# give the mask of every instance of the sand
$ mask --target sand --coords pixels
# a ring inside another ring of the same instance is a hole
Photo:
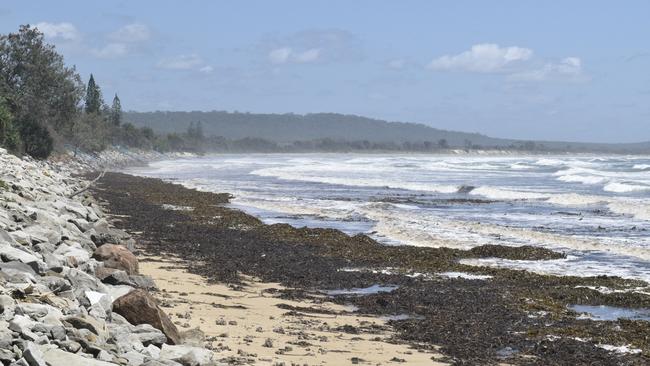
[[[230,362],[240,361],[244,364],[329,365],[363,364],[368,365],[442,365],[440,353],[417,350],[406,344],[388,343],[393,335],[385,318],[362,316],[352,313],[352,308],[328,302],[300,301],[285,300],[264,289],[283,289],[280,284],[263,282],[246,276],[243,288],[219,283],[210,283],[201,276],[189,273],[185,270],[186,265],[179,259],[167,255],[164,259],[157,257],[144,257],[140,259],[140,272],[153,278],[161,290],[154,294],[181,331],[199,328],[218,355],[220,360],[229,358]],[[295,311],[279,308],[280,304],[301,307],[316,308],[330,313]],[[358,334],[340,331],[335,329],[346,325],[361,329]]]

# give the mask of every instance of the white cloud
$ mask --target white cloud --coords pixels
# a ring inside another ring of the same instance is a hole
[[[180,70],[187,70],[196,68],[202,65],[203,61],[201,57],[196,54],[190,54],[188,55],[181,55],[174,57],[166,59],[161,60],[158,64],[159,67],[167,69]]]
[[[197,71],[199,71],[203,73],[209,74],[213,72],[214,70],[213,66],[207,65],[202,67]]]
[[[508,67],[519,62],[529,60],[534,52],[531,49],[513,46],[509,47],[501,47],[496,44],[478,44],[472,46],[470,50],[461,53],[456,55],[445,55],[433,60],[428,66],[430,69],[448,71],[463,71],[488,73],[505,71]]]
[[[72,41],[76,40],[80,38],[80,34],[76,28],[73,24],[67,22],[55,23],[44,22],[40,22],[35,25],[47,38],[54,39],[59,39],[68,41]]]
[[[567,57],[556,63],[547,63],[540,68],[516,73],[509,76],[509,79],[515,81],[542,81],[555,79],[556,80],[573,80],[577,81],[586,79],[582,69],[582,62],[580,58],[576,57]]]
[[[304,63],[313,62],[319,59],[320,55],[320,49],[314,48],[315,49],[310,49],[305,51],[301,53],[294,54],[294,58],[296,62],[300,63]]]
[[[139,23],[134,23],[122,27],[109,35],[108,39],[118,42],[141,42],[149,40],[151,36],[151,32],[147,26]]]
[[[296,63],[308,63],[317,61],[320,57],[321,53],[321,50],[317,48],[308,49],[304,51],[298,52],[295,51],[291,48],[287,47],[283,47],[271,50],[268,56],[270,61],[275,64]]]
[[[104,47],[100,49],[95,49],[91,50],[92,54],[96,57],[101,58],[115,58],[120,57],[126,55],[128,50],[126,45],[122,43],[109,43]]]
[[[269,54],[269,60],[273,63],[278,64],[282,64],[287,62],[292,52],[291,48],[285,47],[283,48],[279,48],[272,50]]]

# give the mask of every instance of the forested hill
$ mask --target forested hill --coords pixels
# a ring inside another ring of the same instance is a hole
[[[329,138],[337,140],[404,143],[408,142],[421,143],[427,141],[436,143],[442,139],[446,140],[451,146],[464,146],[468,143],[485,146],[508,145],[511,140],[497,139],[478,134],[442,130],[419,124],[412,123],[390,122],[357,116],[332,113],[322,113],[302,115],[294,114],[267,114],[233,113],[218,111],[210,112],[125,112],[124,119],[140,127],[149,127],[159,133],[185,132],[191,123],[201,122],[204,134],[219,136],[232,139],[251,138],[261,138],[278,143]]]
[[[560,141],[531,141],[495,138],[476,133],[471,133],[443,130],[416,123],[391,122],[358,116],[332,113],[298,114],[259,114],[218,111],[204,112],[199,111],[185,112],[131,112],[124,113],[124,120],[137,126],[150,128],[159,133],[183,133],[194,124],[200,122],[204,136],[220,136],[231,140],[255,138],[277,144],[328,139],[351,142],[368,142],[372,144],[397,145],[404,150],[431,150],[431,148],[489,148],[531,150],[591,152],[607,152],[645,154],[650,153],[650,142],[616,144],[564,142]]]

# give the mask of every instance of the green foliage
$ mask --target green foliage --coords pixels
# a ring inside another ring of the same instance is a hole
[[[74,122],[73,132],[70,137],[70,142],[74,145],[75,152],[80,149],[85,151],[96,152],[103,150],[109,145],[111,132],[110,127],[101,115],[94,113],[83,113],[78,116]]]
[[[96,83],[92,74],[91,74],[86,88],[85,103],[85,112],[99,114],[104,103],[100,87]]]
[[[110,111],[110,122],[115,126],[120,126],[122,119],[122,113],[121,102],[117,94],[115,94]]]
[[[5,100],[0,100],[0,146],[4,147],[13,152],[17,151],[20,147],[20,137],[19,132],[16,128],[13,122],[13,117],[9,111],[4,101]]]
[[[81,99],[82,92],[81,81],[74,68],[66,68],[62,56],[55,51],[54,46],[44,43],[43,34],[34,28],[24,24],[18,32],[0,36],[0,95],[4,96],[9,111],[13,118],[13,124],[20,135],[22,151],[35,157],[44,158],[52,151],[55,139],[71,130],[71,123],[78,112],[77,107]]]
[[[39,159],[44,159],[48,157],[54,148],[54,141],[52,136],[47,128],[33,118],[24,118],[20,127],[20,134],[22,141],[24,152],[33,157]]]

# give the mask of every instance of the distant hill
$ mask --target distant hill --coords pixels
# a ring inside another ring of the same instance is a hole
[[[443,139],[452,147],[479,146],[485,148],[507,148],[514,145],[541,146],[552,149],[561,150],[629,152],[650,152],[650,142],[633,144],[610,144],[543,141],[529,141],[495,138],[480,134],[443,130],[416,123],[392,122],[358,116],[332,113],[319,113],[302,115],[296,114],[268,114],[236,113],[221,111],[203,112],[199,111],[183,112],[131,112],[124,113],[124,120],[140,127],[149,127],[159,133],[181,133],[186,131],[191,123],[201,122],[205,136],[221,136],[228,139],[259,138],[278,143],[287,143],[328,138],[333,140],[356,141],[365,141],[383,143],[423,143],[428,142],[436,144]]]

